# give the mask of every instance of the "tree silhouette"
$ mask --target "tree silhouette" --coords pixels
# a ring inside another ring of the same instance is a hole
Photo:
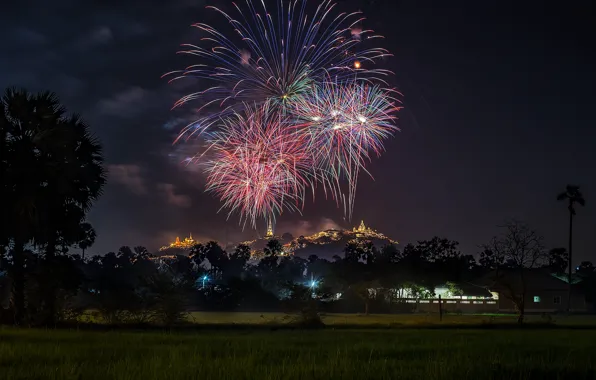
[[[568,279],[569,287],[568,308],[568,312],[571,305],[571,296],[572,288],[571,284],[573,251],[572,252],[573,219],[576,213],[575,204],[583,206],[585,205],[585,199],[580,191],[580,187],[575,185],[567,185],[566,190],[557,196],[557,201],[565,201],[568,203],[569,219],[569,234],[568,251],[569,255],[568,262]]]
[[[152,255],[145,246],[135,246],[133,249],[134,257],[135,261],[138,260],[144,260],[148,259],[152,257]]]
[[[545,256],[542,236],[532,229],[525,223],[513,220],[501,226],[504,230],[500,236],[494,236],[490,243],[483,246],[483,255],[487,266],[494,269],[488,278],[494,282],[494,287],[500,291],[502,295],[514,304],[518,313],[518,323],[522,324],[525,316],[525,302],[527,297],[528,283],[527,275],[530,270],[541,266]]]
[[[228,262],[227,269],[225,274],[227,278],[240,278],[245,268],[250,257],[251,253],[250,247],[244,244],[239,244],[241,245],[236,246],[233,252],[228,253]]]
[[[46,258],[49,262],[54,257],[58,246],[64,251],[71,245],[77,242],[80,224],[93,201],[99,196],[105,180],[102,164],[101,147],[90,134],[87,126],[76,116],[65,117],[65,110],[54,93],[46,92],[32,95],[25,90],[7,89],[1,101],[1,111],[2,165],[3,183],[7,183],[9,187],[3,187],[3,197],[9,207],[3,208],[3,225],[8,226],[3,232],[2,241],[12,240],[13,246],[12,275],[14,282],[15,321],[20,324],[25,314],[24,292],[25,286],[24,261],[24,250],[26,245],[33,244],[38,247],[45,247]],[[47,299],[47,305],[51,310],[53,301]],[[43,288],[50,294],[52,286]]]
[[[559,275],[564,274],[568,266],[568,254],[566,248],[552,248],[548,253],[548,268],[550,269]]]
[[[274,239],[268,241],[263,251],[265,256],[276,256],[283,255],[283,246],[278,240]]]
[[[77,244],[82,251],[82,259],[84,260],[85,256],[85,252],[87,248],[91,247],[94,243],[96,238],[96,234],[94,229],[90,224],[85,222],[86,223],[81,223],[80,228],[81,235]]]
[[[11,210],[10,198],[12,187],[9,181],[8,158],[9,157],[8,152],[9,143],[7,138],[8,136],[8,121],[6,113],[4,110],[4,105],[2,100],[0,100],[0,178],[3,178],[0,182],[0,209],[4,211],[0,215],[0,222],[2,226],[8,226],[12,215],[7,211]],[[10,236],[8,228],[4,227],[0,229],[0,273],[2,273],[4,260],[10,241]]]

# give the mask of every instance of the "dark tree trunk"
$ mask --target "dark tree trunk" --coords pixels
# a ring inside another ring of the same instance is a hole
[[[52,261],[56,254],[57,239],[55,233],[53,233],[48,241],[46,248],[46,259],[48,262]]]
[[[13,271],[13,292],[14,320],[15,324],[20,325],[23,323],[25,316],[25,290],[24,245],[23,241],[16,240],[13,249],[13,260],[14,264]]]
[[[0,271],[2,271],[3,265],[3,261],[5,256],[6,250],[7,252],[6,246],[5,244],[1,244],[0,247]]]
[[[367,315],[369,315],[369,301],[367,298],[365,301],[365,315],[369,316]]]
[[[525,314],[523,310],[520,310],[517,321],[519,325],[523,324],[524,320],[524,318]]]
[[[47,282],[45,285],[45,290],[44,301],[46,310],[44,323],[47,325],[52,325],[55,323],[56,311],[56,291],[57,293],[56,279],[54,274],[55,266],[56,247],[57,243],[57,236],[53,232],[47,244],[45,261],[46,267],[45,269],[46,273],[43,277]]]
[[[525,315],[525,295],[526,294],[522,295],[522,299],[521,302],[517,305],[518,309],[518,318],[517,320],[518,324],[522,325],[524,321]]]
[[[569,247],[568,268],[568,300],[567,311],[570,312],[571,310],[572,287],[572,242],[573,220],[573,213],[570,205],[570,209],[569,232],[569,241],[568,243]]]
[[[84,261],[85,257],[85,248],[82,248],[82,261]]]

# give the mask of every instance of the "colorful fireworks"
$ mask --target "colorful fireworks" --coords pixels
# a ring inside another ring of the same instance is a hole
[[[238,209],[243,221],[249,220],[253,226],[259,217],[275,219],[275,214],[280,214],[285,210],[299,210],[302,206],[306,186],[312,182],[312,161],[306,137],[290,118],[270,109],[269,103],[263,107],[247,106],[243,115],[237,114],[225,119],[221,130],[211,134],[208,142],[213,152],[213,156],[206,164],[208,179],[207,190],[215,192],[223,203],[222,208],[229,208],[231,212]]]
[[[332,192],[337,201],[343,200],[346,207],[346,213],[351,217],[358,175],[361,169],[366,170],[365,165],[373,153],[379,156],[383,150],[383,141],[398,130],[394,124],[396,118],[393,114],[399,110],[398,101],[392,94],[392,90],[386,90],[364,83],[354,83],[342,84],[330,80],[312,88],[309,95],[301,98],[293,111],[297,121],[309,125],[303,130],[309,137],[313,160],[323,182]],[[341,182],[344,178],[348,186],[348,197],[343,196]]]
[[[188,45],[182,53],[198,57],[201,61],[184,69],[166,74],[172,81],[188,77],[197,78],[202,89],[182,97],[173,107],[192,101],[199,101],[198,119],[183,129],[178,138],[187,139],[196,133],[206,142],[205,150],[195,157],[205,166],[208,177],[207,190],[215,193],[230,212],[238,211],[242,221],[255,225],[259,218],[270,220],[285,210],[300,211],[307,191],[319,184],[343,205],[347,215],[351,217],[358,175],[373,154],[379,155],[383,150],[383,141],[396,131],[394,114],[399,108],[395,92],[381,87],[387,85],[383,78],[390,71],[372,68],[376,58],[390,55],[385,49],[365,46],[378,36],[360,26],[364,19],[359,12],[337,14],[332,0],[324,0],[312,7],[314,13],[308,14],[307,0],[278,0],[275,13],[270,13],[264,0],[257,1],[247,0],[244,8],[232,3],[239,16],[235,18],[218,8],[207,7],[226,18],[230,26],[229,34],[202,23],[194,24],[205,36],[201,39],[206,46]],[[205,151],[212,152],[208,160]],[[347,196],[342,189],[346,186]]]

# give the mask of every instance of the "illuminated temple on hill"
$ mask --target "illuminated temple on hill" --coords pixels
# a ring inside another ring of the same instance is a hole
[[[268,221],[266,233],[262,237],[240,243],[250,246],[252,254],[258,254],[262,252],[269,240],[276,239],[283,245],[283,255],[286,255],[299,253],[304,255],[313,254],[319,254],[323,255],[327,253],[340,254],[348,243],[356,243],[369,242],[379,248],[388,244],[398,244],[398,242],[371,228],[365,225],[364,220],[356,227],[344,230],[340,229],[329,229],[307,236],[302,236],[295,238],[290,234],[284,234],[279,236],[274,233],[274,228],[272,222]],[[175,249],[188,250],[200,242],[195,240],[190,236],[181,240],[177,236],[175,241],[167,245],[160,248],[160,251],[177,250]]]
[[[385,240],[394,244],[398,244],[398,242],[391,239],[379,232],[370,228],[365,225],[364,221],[362,221],[358,227],[354,227],[351,231],[349,230],[338,230],[332,229],[319,232],[310,236],[303,237],[305,240],[313,242],[325,238],[333,240],[337,240],[343,237],[348,237],[362,239],[374,239]]]
[[[175,241],[166,246],[161,247],[159,251],[163,251],[169,249],[189,249],[200,242],[196,241],[192,238],[192,234],[190,234],[189,237],[183,238],[185,239],[181,241],[179,237],[176,237]]]
[[[302,236],[288,243],[284,244],[284,251],[289,254],[293,253],[297,251],[311,248],[319,246],[324,246],[328,245],[335,246],[338,250],[342,250],[346,243],[353,242],[358,243],[364,241],[369,241],[376,245],[380,246],[388,244],[398,244],[398,242],[371,228],[366,226],[362,220],[360,225],[350,230],[344,230],[330,229],[319,232],[309,236]]]

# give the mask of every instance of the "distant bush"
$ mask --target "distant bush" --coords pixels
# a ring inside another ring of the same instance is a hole
[[[325,325],[316,309],[312,307],[308,306],[303,308],[298,316],[295,317],[292,323],[294,325],[301,328],[321,328],[325,327]]]
[[[542,313],[541,316],[542,321],[549,324],[554,323],[554,321],[552,315],[548,313]]]

